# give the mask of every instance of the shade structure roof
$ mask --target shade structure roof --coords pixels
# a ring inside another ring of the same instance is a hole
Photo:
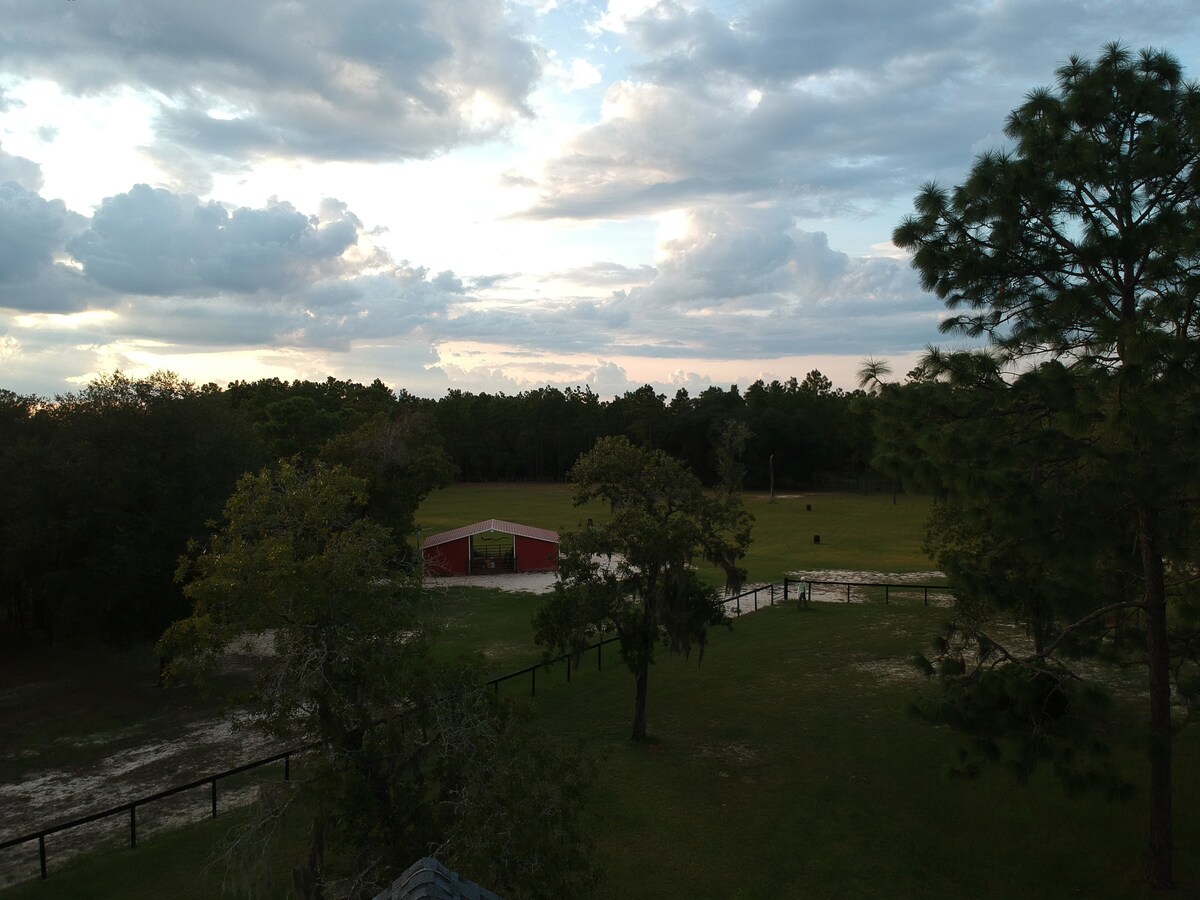
[[[432,535],[423,540],[421,546],[422,550],[478,534],[489,532],[505,533],[553,543],[559,543],[559,536],[556,531],[528,526],[497,519],[491,519]]]

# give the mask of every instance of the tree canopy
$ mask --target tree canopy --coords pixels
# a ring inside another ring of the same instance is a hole
[[[453,866],[466,866],[503,893],[533,897],[582,896],[594,880],[577,820],[591,776],[588,760],[535,732],[527,718],[485,696],[478,673],[443,672],[429,660],[432,635],[421,615],[421,577],[388,529],[363,514],[369,506],[366,482],[341,466],[287,461],[242,478],[207,546],[195,546],[179,570],[193,614],[169,627],[159,644],[174,676],[211,670],[229,649],[249,642],[259,647],[258,682],[241,701],[237,715],[288,743],[310,742],[301,779],[269,790],[256,815],[233,843],[234,870],[257,873],[289,816],[312,815],[313,841],[308,863],[295,868],[295,887],[301,896],[357,896],[380,889],[417,858],[436,851]],[[526,802],[539,797],[535,822]],[[249,879],[252,894],[264,888]]]
[[[961,513],[956,524],[943,519],[935,543],[958,572],[959,587],[1035,621],[1041,634],[1034,654],[989,652],[998,643],[980,644],[976,664],[964,670],[943,653],[944,672],[957,689],[985,685],[988,673],[1024,667],[1060,696],[1071,696],[1065,650],[1122,622],[1121,612],[1138,612],[1148,674],[1151,788],[1150,881],[1162,887],[1171,881],[1171,793],[1172,677],[1183,701],[1194,696],[1195,631],[1169,629],[1169,605],[1183,622],[1194,616],[1195,525],[1200,349],[1200,93],[1171,54],[1147,49],[1136,55],[1114,43],[1093,60],[1074,57],[1058,70],[1056,86],[1034,90],[1008,118],[1005,131],[1014,148],[977,157],[966,180],[950,192],[935,184],[925,185],[893,240],[912,252],[923,283],[957,313],[942,324],[944,331],[991,339],[994,364],[933,353],[924,374],[950,388],[919,387],[929,398],[946,400],[939,422],[961,422],[963,411],[979,420],[970,425],[914,435],[939,453],[938,486]],[[1035,587],[1024,577],[1020,598],[983,594],[984,566],[1037,574]],[[957,552],[980,540],[1001,540],[1003,554]],[[972,438],[952,447],[950,434]],[[955,400],[953,392],[972,394],[975,400]]]
[[[534,621],[538,643],[564,651],[579,651],[593,634],[612,628],[619,636],[622,657],[634,675],[636,684],[632,738],[646,739],[646,704],[649,668],[658,645],[664,642],[671,652],[703,651],[708,629],[725,621],[718,591],[704,582],[694,565],[698,557],[722,568],[728,588],[736,589],[745,577],[739,564],[749,545],[752,517],[742,509],[737,494],[710,495],[683,465],[663,452],[636,447],[625,437],[602,438],[571,470],[576,506],[598,498],[610,504],[610,519],[562,536],[560,576],[554,591]]]

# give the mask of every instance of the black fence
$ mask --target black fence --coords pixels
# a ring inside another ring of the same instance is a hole
[[[845,588],[845,602],[851,602],[853,588],[883,588],[884,604],[890,604],[891,592],[896,591],[903,593],[922,593],[924,605],[928,605],[930,591],[951,594],[952,590],[947,584],[933,585],[910,583],[861,582],[799,579],[785,578],[783,591],[785,602],[793,586],[803,585],[799,598],[800,604],[806,604],[812,600],[815,588],[838,589]]]
[[[282,761],[284,780],[290,780],[291,757],[312,748],[316,744],[310,744],[302,747],[294,748],[180,785],[97,812],[53,825],[35,832],[0,842],[0,851],[37,840],[40,875],[44,880],[47,876],[47,854],[46,839],[52,835],[86,825],[103,819],[127,814],[129,823],[129,846],[134,849],[137,845],[138,829],[137,808],[189,791],[206,786],[210,788],[209,794],[211,817],[215,818],[218,812],[218,784],[223,780]]]
[[[46,839],[50,836],[111,817],[127,815],[129,823],[129,847],[137,847],[137,811],[140,807],[208,785],[210,816],[215,818],[218,812],[218,784],[223,780],[282,761],[284,780],[290,780],[292,758],[315,747],[315,742],[257,760],[100,811],[66,821],[23,835],[0,842],[0,851],[37,840],[40,876],[44,880],[48,875]],[[885,603],[890,601],[890,590],[922,591],[927,606],[929,591],[950,591],[946,585],[890,584],[881,583],[804,580],[785,578],[782,586],[772,583],[751,588],[723,601],[722,605],[735,615],[795,599],[803,606],[811,600],[814,587],[845,587],[847,602],[851,597],[851,588],[883,588]],[[484,684],[498,694],[501,683],[526,676],[530,678],[530,696],[537,696],[537,670],[548,672],[556,663],[567,662],[565,681],[570,684],[575,660],[581,663],[595,650],[597,671],[603,671],[603,647],[618,641],[618,637],[610,637],[589,645],[576,653],[567,653],[488,680]]]
[[[544,670],[548,673],[551,666],[563,662],[567,662],[565,682],[571,683],[572,671],[576,666],[572,664],[578,658],[579,664],[595,649],[596,655],[597,672],[602,670],[602,648],[620,639],[616,637],[611,637],[589,645],[577,652],[564,654],[489,680],[484,683],[498,694],[501,683],[528,675],[530,679],[530,696],[537,696],[537,670]],[[768,605],[775,605],[777,596],[781,595],[786,601],[786,585],[782,587],[772,583],[751,588],[721,602],[728,612],[733,604],[732,612],[736,615],[741,615],[743,611],[742,604],[744,600],[749,611],[751,605],[756,612],[760,606],[760,594],[766,594]]]

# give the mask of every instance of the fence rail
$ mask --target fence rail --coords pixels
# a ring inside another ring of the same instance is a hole
[[[924,605],[928,605],[930,591],[951,593],[950,585],[943,584],[934,585],[909,583],[860,582],[784,578],[784,595],[787,600],[789,587],[793,584],[803,584],[805,588],[801,595],[801,602],[806,603],[812,598],[814,586],[829,587],[846,587],[846,602],[852,602],[852,588],[884,588],[884,604],[890,604],[890,593],[892,589],[909,592],[922,591]]]
[[[46,838],[52,835],[97,821],[127,813],[129,817],[129,843],[131,848],[137,847],[137,808],[206,785],[210,786],[210,799],[211,817],[215,818],[218,810],[218,783],[223,780],[280,761],[284,762],[284,780],[290,780],[290,765],[291,757],[312,748],[316,744],[309,744],[302,747],[288,749],[265,758],[242,764],[234,768],[210,775],[100,811],[49,826],[38,831],[0,842],[0,850],[36,841],[38,845],[40,876],[44,880],[47,876],[47,861]]]
[[[137,845],[137,811],[139,807],[206,785],[210,787],[210,817],[215,818],[218,811],[218,783],[222,780],[282,761],[284,780],[290,780],[291,758],[316,747],[314,742],[265,757],[97,812],[62,822],[16,837],[0,841],[0,850],[38,841],[40,878],[48,877],[46,837],[107,818],[125,814],[129,815],[129,846],[134,849]],[[743,601],[756,612],[760,607],[760,594],[766,594],[768,605],[774,606],[778,601],[785,603],[793,597],[792,590],[795,585],[805,585],[798,599],[804,605],[811,599],[813,586],[846,586],[848,602],[851,587],[884,587],[886,603],[889,599],[889,589],[923,590],[926,606],[929,591],[949,591],[946,585],[886,584],[882,583],[829,581],[785,578],[782,586],[772,583],[751,588],[721,602],[727,611],[732,603],[734,614],[741,616]],[[576,653],[567,653],[488,680],[484,684],[498,694],[501,683],[528,675],[530,679],[530,696],[536,696],[538,669],[549,670],[552,665],[566,661],[566,682],[570,684],[573,667],[570,662],[577,656],[581,658],[595,649],[598,672],[602,670],[602,647],[617,641],[619,637],[611,637],[589,645]]]

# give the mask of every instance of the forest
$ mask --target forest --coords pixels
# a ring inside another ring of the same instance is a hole
[[[370,515],[400,536],[410,535],[418,502],[433,487],[457,481],[563,481],[574,462],[604,436],[618,436],[678,458],[708,486],[732,480],[751,489],[870,488],[885,482],[870,466],[875,443],[871,425],[877,393],[839,390],[817,370],[800,380],[756,382],[746,389],[710,387],[693,397],[682,388],[669,400],[648,385],[606,401],[589,389],[545,387],[512,395],[450,391],[440,399],[423,399],[376,381],[368,385],[328,378],[325,382],[268,380],[197,386],[166,371],[135,379],[119,372],[97,378],[77,392],[47,398],[0,392],[0,642],[103,640],[118,643],[155,640],[165,627],[190,611],[174,575],[190,543],[205,538],[240,478],[282,458],[342,464],[369,483]]]

